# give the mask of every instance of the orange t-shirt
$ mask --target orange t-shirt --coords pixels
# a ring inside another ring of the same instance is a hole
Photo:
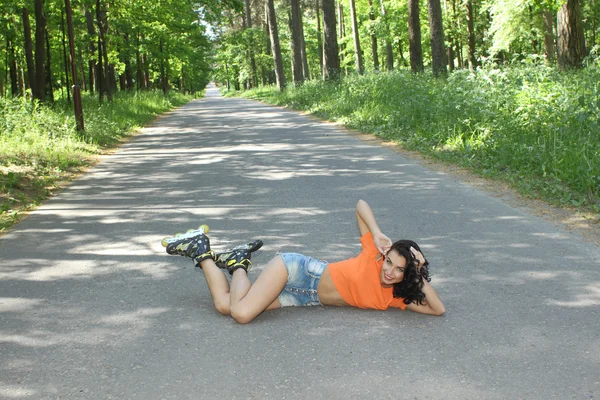
[[[387,288],[382,287],[380,279],[380,272],[383,261],[378,261],[379,252],[376,247],[371,232],[367,232],[361,239],[362,247],[361,253],[357,257],[342,261],[329,264],[329,269],[334,284],[344,301],[350,305],[355,307],[372,309],[385,310],[389,307],[399,308],[403,310],[407,308],[402,298],[393,298],[393,287]]]

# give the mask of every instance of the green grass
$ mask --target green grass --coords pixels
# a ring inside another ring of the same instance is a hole
[[[429,74],[413,74],[407,71],[347,77],[335,82],[310,81],[299,87],[291,87],[281,93],[270,87],[251,90],[241,95],[289,107],[308,111],[322,118],[341,122],[347,126],[401,143],[405,147],[469,168],[484,176],[508,181],[526,195],[542,198],[552,203],[600,211],[600,69],[596,66],[573,72],[562,72],[542,66],[522,66],[480,70],[475,74],[468,71],[458,71],[441,80]]]
[[[135,93],[119,92],[111,102],[99,103],[97,98],[84,95],[82,100],[83,104],[85,132],[76,132],[72,105],[64,101],[59,101],[52,105],[43,106],[26,99],[14,99],[0,98],[0,232],[4,231],[20,218],[23,213],[35,207],[58,187],[70,179],[81,170],[95,161],[95,156],[118,144],[121,140],[149,122],[158,115],[175,107],[186,103],[192,98],[173,91],[165,98],[160,90]]]

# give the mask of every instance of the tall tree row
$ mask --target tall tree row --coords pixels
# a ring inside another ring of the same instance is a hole
[[[210,59],[211,45],[200,19],[217,21],[225,10],[239,7],[239,0],[207,0],[191,2],[185,0],[163,0],[157,3],[126,0],[115,2],[104,0],[80,0],[71,2],[72,8],[77,80],[88,93],[97,95],[100,100],[109,100],[119,90],[158,88],[166,92],[173,89],[192,91],[202,89],[210,77]],[[3,2],[0,6],[0,86],[0,96],[21,96],[30,91],[32,97],[41,101],[52,101],[56,92],[70,99],[69,85],[74,81],[68,65],[67,42],[64,0],[17,0],[12,2]]]

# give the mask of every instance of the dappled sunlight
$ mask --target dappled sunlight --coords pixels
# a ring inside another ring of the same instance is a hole
[[[306,168],[300,169],[291,168],[287,170],[278,170],[268,167],[261,170],[253,171],[242,176],[252,179],[276,180],[284,180],[297,177],[316,176],[333,176],[334,172],[323,169],[310,169]]]
[[[443,398],[505,400],[507,394],[499,392],[494,393],[494,389],[483,387],[480,382],[470,379],[466,376],[459,373],[462,368],[455,367],[456,373],[441,376],[431,365],[424,371],[429,362],[422,359],[418,371],[403,371],[402,379],[389,373],[373,371],[373,366],[366,366],[361,359],[346,360],[345,373],[329,379],[322,392],[329,398],[338,398],[341,389],[346,393],[353,393],[358,394],[358,398],[368,398],[370,394],[364,389],[375,386],[385,387],[388,392],[406,398],[440,398],[440,388],[443,388]],[[419,381],[418,387],[405,383]],[[436,360],[434,356],[428,354],[425,358]]]
[[[564,240],[571,239],[572,237],[566,233],[558,232],[551,232],[549,233],[531,233],[532,236],[541,237],[547,239],[560,240]]]
[[[526,219],[522,216],[492,216],[490,217],[486,217],[474,218],[470,221],[474,222],[495,221],[505,221],[509,220],[520,221],[526,221]]]
[[[533,280],[542,280],[565,279],[575,279],[582,278],[582,274],[574,272],[568,271],[523,271],[516,274],[519,276]]]
[[[484,195],[477,190],[434,173],[388,149],[367,144],[350,135],[291,112],[237,99],[219,99],[195,101],[158,121],[163,127],[150,127],[45,204],[0,239],[0,340],[3,344],[2,398],[35,398],[54,381],[61,381],[64,368],[74,388],[92,372],[107,387],[121,375],[136,381],[156,378],[151,360],[161,360],[160,372],[197,371],[200,382],[232,382],[231,357],[234,352],[236,367],[252,370],[258,360],[248,356],[247,345],[278,366],[301,355],[303,371],[329,371],[328,379],[313,386],[321,396],[338,396],[341,390],[361,398],[370,397],[365,388],[379,385],[406,396],[439,398],[441,386],[447,398],[504,399],[518,392],[529,398],[519,379],[538,364],[545,367],[555,361],[590,380],[600,356],[588,343],[600,330],[597,312],[600,303],[599,250],[581,243],[574,247],[572,235]],[[277,252],[299,252],[330,263],[355,256],[361,251],[354,207],[360,197],[372,204],[380,229],[393,239],[405,238],[417,240],[430,263],[431,282],[446,305],[447,314],[440,319],[396,310],[384,312],[342,308],[283,309],[263,314],[249,326],[242,326],[215,311],[203,271],[186,258],[167,255],[160,239],[208,223],[212,250],[219,251],[260,237],[265,246],[252,255],[253,268],[248,275],[253,282]],[[269,377],[294,389],[290,367],[275,368]],[[550,394],[559,371],[549,368],[541,382]],[[419,369],[404,368],[404,360],[418,360]],[[399,370],[405,382],[418,382],[420,389],[398,382]],[[198,360],[210,360],[211,368],[197,369]]]
[[[133,325],[140,329],[145,329],[150,327],[148,317],[153,317],[168,312],[168,308],[163,307],[161,308],[143,308],[128,312],[115,313],[115,314],[104,316],[98,319],[98,322],[110,326]]]
[[[190,160],[189,160],[184,164],[197,165],[208,165],[216,163],[224,162],[230,158],[224,155],[216,156],[212,154],[208,154],[206,155],[199,155],[195,156]]]
[[[171,310],[165,307],[143,307],[128,311],[118,311],[108,314],[98,314],[82,308],[60,308],[49,304],[38,309],[35,315],[28,317],[24,313],[20,318],[32,323],[37,321],[40,326],[45,326],[47,329],[31,329],[22,334],[10,334],[0,329],[0,341],[24,347],[35,348],[52,347],[62,345],[72,346],[81,345],[93,345],[104,342],[113,346],[122,346],[135,340],[150,329],[154,321]],[[61,332],[56,331],[52,322],[59,319],[68,328]]]
[[[71,261],[65,260],[60,262],[60,265],[49,265],[43,260],[23,259],[21,264],[35,266],[36,270],[27,272],[22,270],[17,270],[10,272],[0,272],[0,278],[5,279],[32,281],[53,281],[67,278],[72,279],[88,279],[93,276],[103,275],[111,273],[113,266],[106,265],[100,266],[93,262]]]
[[[324,215],[328,213],[323,210],[316,208],[276,208],[269,210],[265,210],[264,215],[272,217],[276,217],[274,216],[280,217],[285,215],[290,216],[298,217],[303,216],[311,216]]]
[[[573,308],[583,307],[600,306],[600,282],[593,282],[582,286],[579,290],[582,293],[576,293],[573,299],[569,301],[553,300],[547,300],[548,304],[562,307]]]
[[[157,252],[146,245],[149,243],[148,237],[136,237],[135,239],[128,241],[102,243],[100,246],[98,243],[92,243],[80,245],[68,253],[75,254],[88,254],[108,256],[134,256],[153,255]]]
[[[21,385],[7,384],[3,384],[3,386],[0,390],[0,394],[7,399],[21,399],[34,397],[39,396],[39,392],[34,389],[29,389]]]
[[[0,297],[0,312],[21,312],[33,309],[40,305],[43,301],[43,299],[23,298]]]

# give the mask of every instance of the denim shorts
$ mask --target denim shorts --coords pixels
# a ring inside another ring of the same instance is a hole
[[[296,306],[310,306],[321,305],[317,292],[318,285],[322,274],[328,263],[317,260],[310,257],[295,253],[280,253],[279,255],[282,257],[288,272],[288,280],[286,285],[278,297],[281,307]]]

